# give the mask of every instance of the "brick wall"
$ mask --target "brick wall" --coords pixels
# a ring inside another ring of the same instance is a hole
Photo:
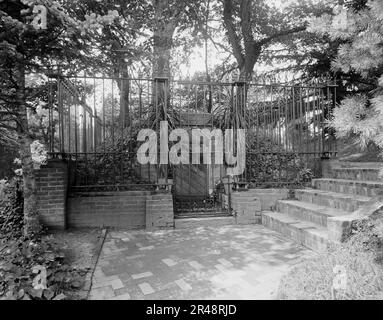
[[[152,229],[161,228],[170,228],[174,226],[174,218],[172,197],[171,194],[153,194],[149,191],[129,191],[125,192],[92,192],[71,194],[68,198],[68,227],[108,227],[132,229],[139,229],[148,228]]]
[[[276,204],[277,201],[287,199],[289,196],[289,190],[287,189],[251,189],[247,191],[249,192],[249,193],[260,201],[262,211],[266,211],[275,210]]]
[[[165,194],[151,195],[146,197],[146,229],[151,230],[159,229],[174,228],[174,221],[173,198],[170,193],[163,193]]]
[[[68,198],[68,227],[116,227],[137,229],[145,227],[145,210],[146,196],[151,194],[149,191],[131,191],[127,192],[97,192],[79,193],[71,194]]]
[[[231,195],[231,206],[236,215],[237,224],[255,224],[261,223],[261,211],[267,211],[275,209],[277,200],[287,199],[289,195],[289,189],[250,189],[245,191],[233,192]],[[228,205],[228,196],[223,194],[222,199],[225,207],[229,206]]]
[[[231,195],[231,206],[236,215],[236,224],[257,224],[261,223],[261,204],[259,199],[255,197],[251,190],[247,190],[249,191],[233,192]]]
[[[66,162],[59,160],[50,160],[47,165],[41,166],[40,170],[36,170],[37,200],[40,222],[46,227],[54,229],[65,229],[66,225],[66,202],[68,182],[68,170]]]

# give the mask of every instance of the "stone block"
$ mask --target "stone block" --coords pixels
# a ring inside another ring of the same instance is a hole
[[[330,241],[337,242],[341,242],[345,240],[350,235],[352,226],[355,220],[355,217],[351,216],[345,216],[341,217],[332,217],[327,219],[327,227],[329,238]]]

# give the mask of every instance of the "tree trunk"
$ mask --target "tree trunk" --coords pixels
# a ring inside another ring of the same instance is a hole
[[[224,0],[224,8],[223,17],[227,35],[230,44],[233,50],[233,54],[236,59],[240,73],[238,81],[250,81],[252,76],[255,63],[258,61],[263,46],[253,38],[252,30],[251,1],[247,0],[242,0],[240,4],[240,36],[238,35],[233,15],[234,11],[232,0]]]
[[[16,80],[17,82],[16,95],[18,110],[18,117],[17,132],[23,176],[24,204],[24,236],[30,236],[36,233],[40,230],[39,220],[37,207],[36,182],[31,150],[31,140],[29,136],[27,110],[25,92],[25,67],[22,61],[16,64]]]
[[[153,68],[153,77],[170,77],[170,67],[171,51],[173,44],[173,36],[176,27],[173,21],[171,21],[171,18],[166,16],[165,12],[168,8],[169,4],[169,0],[154,0],[155,12],[155,25],[153,41],[154,45],[153,50],[154,57]]]
[[[119,81],[117,81],[120,92],[120,119],[121,127],[122,129],[130,126],[130,108],[129,103],[130,103],[129,99],[130,91],[130,83],[129,78],[128,67],[126,63],[121,61],[120,66],[116,76],[123,78]]]
[[[240,66],[240,80],[243,81],[247,81],[247,82],[251,81],[254,70],[254,67],[258,60],[261,53],[261,48],[260,44],[259,47],[256,43],[252,43],[252,48],[246,48],[245,46],[245,51],[246,53],[244,57],[244,62],[242,66]]]
[[[173,36],[175,31],[176,25],[172,20],[172,17],[167,16],[166,12],[169,6],[169,0],[153,0],[155,12],[155,24],[153,38],[153,78],[170,78],[171,74],[170,70],[171,50],[173,46]],[[153,99],[152,101],[155,112],[160,118],[155,121],[154,125],[157,131],[159,130],[159,121],[163,120],[167,120],[168,107],[170,100],[169,82],[158,81],[154,85]],[[158,182],[167,181],[168,175],[168,165],[159,165],[158,170]]]
[[[306,29],[306,24],[288,29],[276,31],[268,35],[263,39],[254,39],[253,30],[256,25],[253,20],[252,13],[254,9],[252,0],[242,0],[237,3],[239,11],[235,9],[234,2],[231,0],[222,0],[224,5],[223,16],[224,25],[226,30],[226,34],[234,56],[237,62],[240,73],[240,81],[250,81],[252,76],[254,67],[260,56],[263,48],[271,44],[275,40],[281,37],[293,34],[302,31]]]

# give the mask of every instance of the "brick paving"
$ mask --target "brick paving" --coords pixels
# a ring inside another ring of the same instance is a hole
[[[94,275],[90,298],[94,300],[107,299],[126,300],[151,299],[231,299],[235,300],[250,299],[275,299],[280,278],[290,267],[301,259],[314,255],[312,251],[306,249],[270,230],[259,225],[237,226],[203,227],[190,229],[157,231],[110,231],[104,244]]]

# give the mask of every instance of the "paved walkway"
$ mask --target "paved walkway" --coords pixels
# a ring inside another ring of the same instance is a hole
[[[302,258],[313,255],[312,252],[297,245],[274,232],[258,225],[246,226],[203,227],[195,229],[175,230],[150,232],[144,231],[112,231],[108,233],[94,276],[90,299],[228,299],[238,300],[245,299],[271,299],[275,298],[280,279],[290,266],[296,263]]]

